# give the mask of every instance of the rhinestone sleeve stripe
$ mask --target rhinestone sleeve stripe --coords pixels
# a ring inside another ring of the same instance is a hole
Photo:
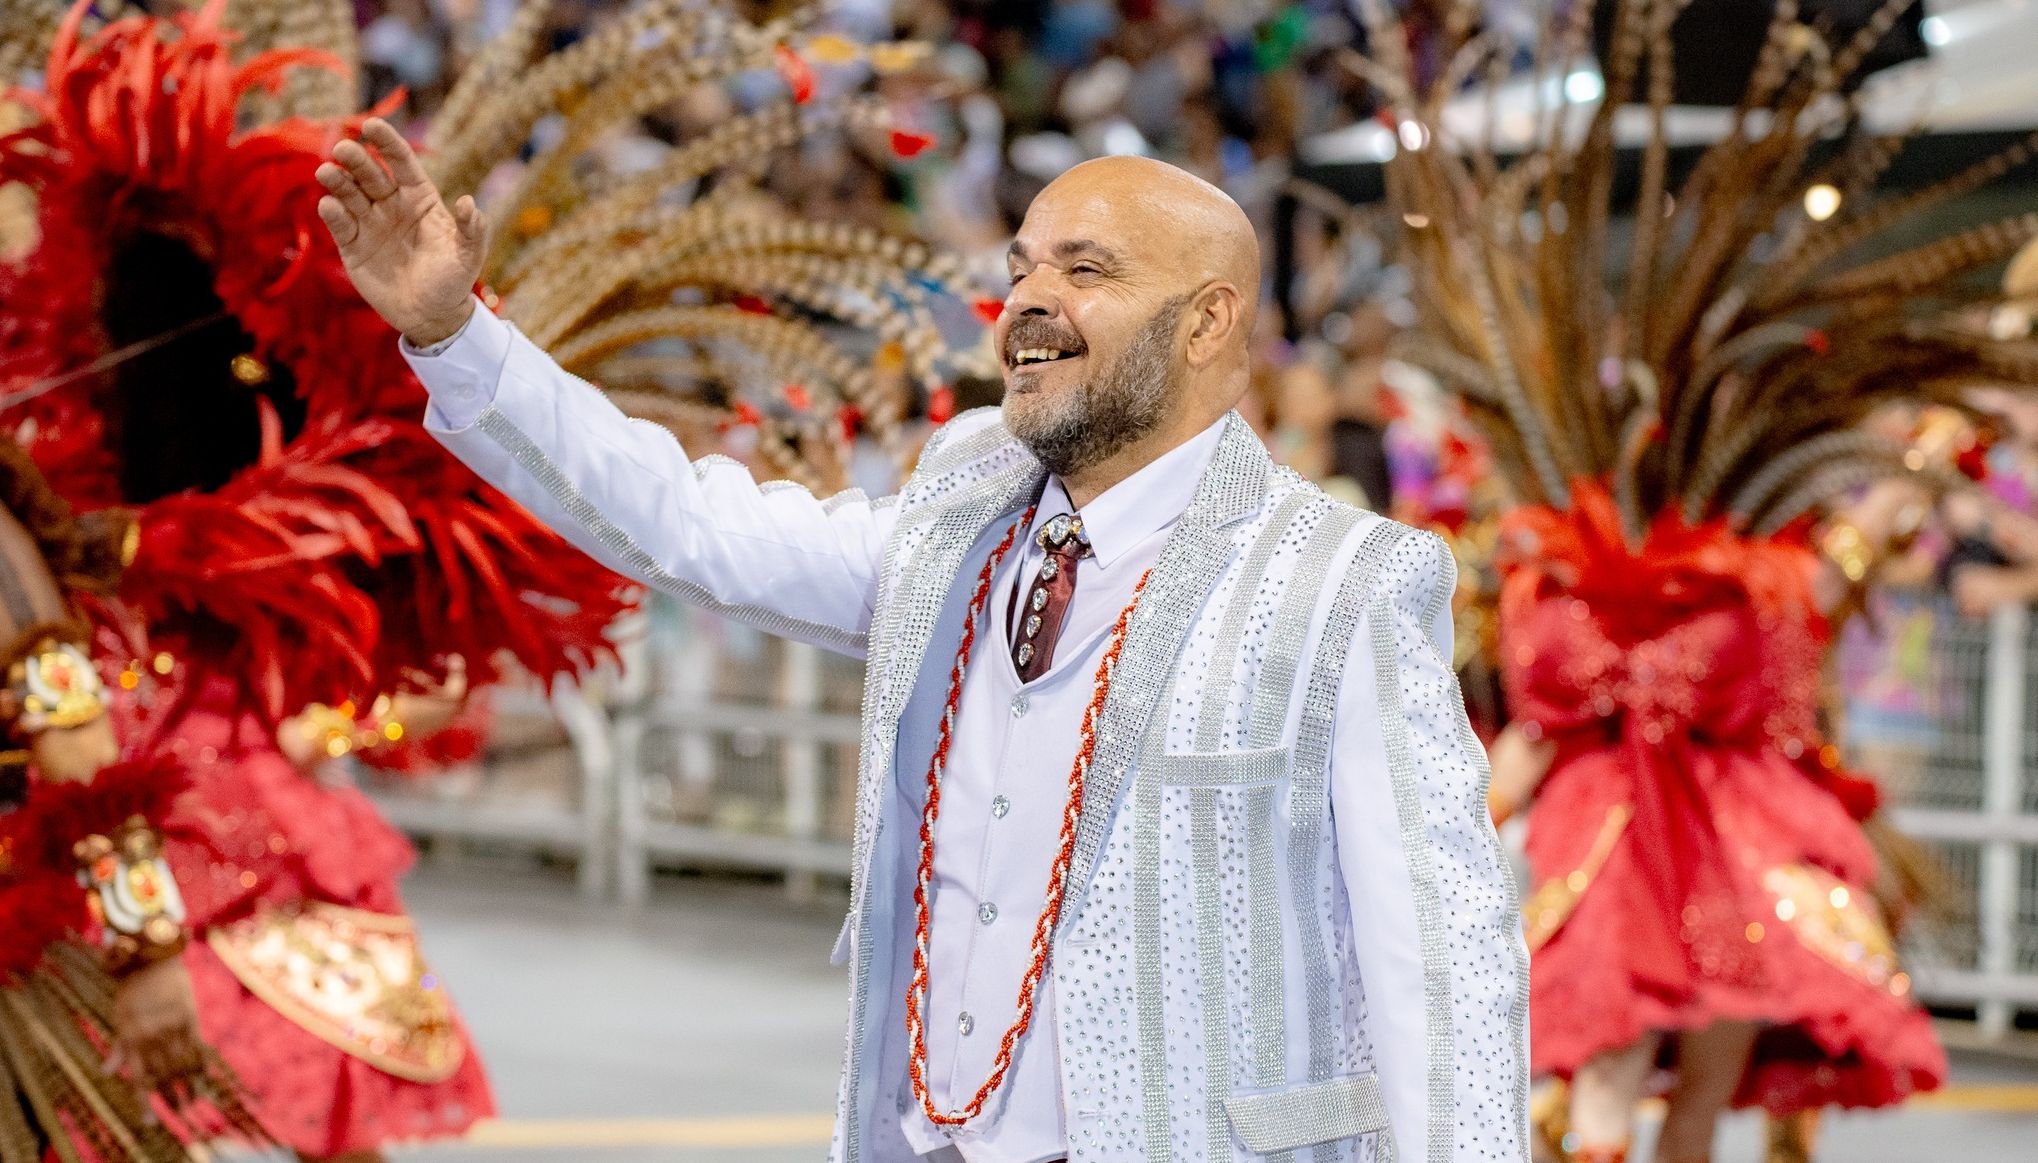
[[[1530,1077],[1527,1037],[1530,962],[1525,938],[1510,941],[1515,987],[1509,1018],[1510,1045],[1514,1048],[1513,1108],[1519,1129],[1519,1148],[1522,1159],[1530,1156],[1527,1109]],[[1478,770],[1474,802],[1487,803],[1492,773],[1488,757],[1471,726],[1455,669],[1446,665],[1459,745]],[[1423,621],[1423,634],[1439,651],[1443,650],[1436,627],[1457,588],[1457,563],[1448,546],[1432,533],[1443,571]],[[1497,833],[1487,829],[1493,855],[1505,881],[1505,896],[1509,901],[1520,900],[1513,864],[1501,848]]]
[[[1203,788],[1270,786],[1287,778],[1290,750],[1285,745],[1251,750],[1194,754],[1170,754],[1154,756],[1145,761],[1155,767],[1160,782],[1165,786]]]
[[[1204,1029],[1204,1099],[1206,1126],[1206,1158],[1229,1139],[1229,1126],[1223,1100],[1231,1091],[1233,1082],[1230,1060],[1229,1021],[1226,993],[1218,837],[1216,819],[1217,791],[1207,788],[1189,790],[1191,856],[1194,870],[1193,892],[1199,957],[1198,973]]]
[[[1197,721],[1196,750],[1207,752],[1217,749],[1226,717],[1225,708],[1239,659],[1239,649],[1251,609],[1259,593],[1259,584],[1291,523],[1312,498],[1307,491],[1297,490],[1281,501],[1256,540],[1238,574],[1240,578],[1210,652],[1211,668],[1203,678],[1204,695]]]
[[[1385,588],[1375,588],[1366,602],[1383,740],[1405,862],[1408,868],[1417,919],[1419,945],[1424,971],[1429,1100],[1428,1163],[1451,1163],[1455,1152],[1454,1042],[1450,968],[1441,897],[1420,798],[1401,689],[1397,626],[1391,597]]]
[[[1364,533],[1334,596],[1311,665],[1298,728],[1290,807],[1291,831],[1289,872],[1298,925],[1310,1019],[1310,1077],[1314,1082],[1330,1078],[1337,1057],[1336,1032],[1342,1026],[1332,1018],[1335,987],[1318,909],[1301,903],[1317,901],[1320,884],[1319,848],[1327,821],[1328,773],[1331,739],[1343,673],[1368,589],[1374,585],[1387,554],[1409,532],[1406,526],[1381,520]],[[1339,548],[1345,537],[1319,536],[1310,547]],[[1332,556],[1327,551],[1322,558],[1326,571]]]
[[[1371,1074],[1308,1085],[1276,1093],[1234,1096],[1227,1103],[1234,1131],[1250,1150],[1263,1153],[1342,1139],[1380,1130],[1387,1126],[1387,1113],[1377,1077]]]
[[[569,516],[640,580],[716,614],[730,617],[771,633],[797,638],[843,653],[860,656],[867,650],[866,634],[804,620],[760,606],[726,602],[704,586],[672,574],[628,534],[608,520],[568,479],[562,470],[505,415],[492,406],[481,414],[476,426],[506,451]]]

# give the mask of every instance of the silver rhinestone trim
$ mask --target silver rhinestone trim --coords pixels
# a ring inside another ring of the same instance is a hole
[[[1408,527],[1383,520],[1367,530],[1344,572],[1320,636],[1303,697],[1289,805],[1290,825],[1289,873],[1297,920],[1310,1024],[1310,1080],[1326,1080],[1333,1071],[1338,1049],[1336,1034],[1344,1025],[1335,1017],[1337,989],[1319,910],[1303,903],[1318,900],[1320,874],[1319,849],[1328,817],[1328,766],[1342,678],[1367,590],[1374,586],[1387,553],[1409,532]],[[1337,550],[1351,524],[1327,520],[1308,550],[1313,553],[1321,544]],[[1296,603],[1288,603],[1277,617],[1307,625],[1316,608],[1314,600],[1292,616]],[[1327,570],[1333,554],[1325,552],[1321,568]]]
[[[1228,1138],[1227,1115],[1221,1099],[1230,1093],[1234,1082],[1230,1063],[1229,1018],[1226,994],[1218,840],[1216,818],[1217,792],[1207,787],[1189,791],[1190,831],[1195,921],[1199,955],[1199,981],[1204,1030],[1204,1103],[1206,1122],[1206,1157]]]
[[[1286,1050],[1285,979],[1286,970],[1277,871],[1274,807],[1277,788],[1270,786],[1247,790],[1245,818],[1251,943],[1250,968],[1251,1011],[1253,1023],[1254,1085],[1264,1087],[1284,1082]]]
[[[1343,1139],[1380,1130],[1387,1125],[1387,1113],[1377,1076],[1368,1074],[1305,1085],[1275,1093],[1232,1096],[1225,1104],[1231,1119],[1232,1129],[1250,1150],[1265,1153]]]
[[[1274,785],[1286,778],[1290,768],[1290,750],[1286,745],[1240,751],[1168,754],[1153,757],[1144,762],[1153,766],[1160,781],[1164,786],[1201,788],[1236,788]]]
[[[1024,452],[1000,419],[950,446],[951,433],[968,426],[965,422],[997,409],[993,406],[968,411],[954,418],[930,439],[922,454],[917,475],[932,477],[942,475],[1008,447]],[[1025,452],[1026,459],[1031,460],[1031,452]]]
[[[724,454],[707,454],[692,460],[692,469],[697,481],[704,481],[711,471],[718,468],[732,467],[749,477],[749,469],[740,462]],[[671,431],[649,421],[637,420],[651,427]]]
[[[506,416],[491,405],[477,420],[478,427],[508,453],[567,514],[640,580],[716,614],[742,621],[770,633],[800,638],[843,653],[863,654],[867,649],[868,635],[795,618],[763,607],[723,601],[706,587],[670,573],[627,533],[615,525],[589,501],[550,458]]]
[[[1529,1062],[1526,1054],[1530,963],[1526,944],[1517,926],[1510,941],[1515,981],[1514,999],[1509,1018],[1510,1044],[1516,1049],[1512,1104],[1520,1129],[1520,1150],[1523,1158],[1529,1158],[1529,1125],[1526,1113],[1530,1081]],[[1486,804],[1492,775],[1487,753],[1471,726],[1455,668],[1446,666],[1450,684],[1450,706],[1456,709],[1456,730],[1461,748],[1475,765],[1477,777],[1473,803]],[[1436,625],[1456,591],[1458,572],[1456,559],[1442,539],[1432,532],[1424,535],[1436,541],[1443,572],[1423,620],[1423,632],[1432,642],[1436,642]],[[1505,900],[1520,901],[1513,862],[1502,849],[1497,833],[1488,828],[1494,859],[1504,878]]]
[[[1204,675],[1203,698],[1197,721],[1196,750],[1209,752],[1218,748],[1226,715],[1225,710],[1240,654],[1240,645],[1251,609],[1261,593],[1260,580],[1266,577],[1271,560],[1291,524],[1312,499],[1309,490],[1296,490],[1281,501],[1261,531],[1238,575],[1242,579],[1226,609],[1209,656],[1212,664]]]
[[[1332,564],[1350,532],[1359,523],[1360,513],[1349,506],[1337,505],[1324,516],[1299,556],[1288,591],[1295,598],[1284,601],[1268,637],[1257,682],[1244,696],[1250,703],[1251,739],[1255,745],[1265,745],[1279,738],[1285,729],[1301,656]],[[1269,692],[1274,698],[1260,699],[1260,691]]]
[[[1417,919],[1420,952],[1424,968],[1429,1100],[1428,1159],[1431,1163],[1453,1163],[1455,1129],[1454,1048],[1449,951],[1445,938],[1442,903],[1422,808],[1401,693],[1397,633],[1392,598],[1385,588],[1374,588],[1366,600],[1382,731],[1404,858],[1408,866]]]
[[[871,502],[862,489],[850,488],[832,495],[821,502],[821,507],[824,514],[830,514],[847,505],[862,502],[869,502],[873,510],[878,507],[878,502]]]
[[[1137,985],[1138,1067],[1144,1129],[1147,1142],[1147,1163],[1166,1163],[1172,1154],[1167,1077],[1167,1033],[1163,999],[1159,873],[1161,861],[1159,835],[1161,787],[1155,775],[1143,769],[1133,796],[1135,863],[1133,873],[1134,916],[1133,953]]]

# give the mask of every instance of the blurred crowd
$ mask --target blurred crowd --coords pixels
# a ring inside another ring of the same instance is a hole
[[[1271,260],[1263,299],[1288,305],[1261,318],[1257,381],[1247,412],[1288,462],[1381,509],[1391,503],[1384,437],[1392,406],[1382,393],[1387,341],[1410,313],[1361,213],[1291,177],[1301,141],[1369,114],[1366,90],[1334,57],[1364,39],[1343,0],[834,0],[823,7],[834,29],[859,42],[903,37],[932,47],[920,68],[882,80],[886,100],[903,119],[937,138],[935,147],[906,160],[850,133],[819,137],[773,161],[764,182],[793,207],[812,216],[909,230],[968,256],[989,288],[1002,280],[1004,248],[1035,191],[1078,160],[1110,153],[1141,153],[1172,160],[1229,191],[1261,229],[1264,254],[1292,246],[1296,276],[1277,289]],[[365,96],[376,101],[401,87],[412,129],[421,134],[465,61],[512,17],[517,0],[359,0]],[[740,84],[704,91],[608,142],[604,163],[621,173],[652,164],[667,144],[719,119],[747,98]],[[562,47],[618,6],[615,0],[567,0],[558,6],[547,35]],[[995,402],[995,381],[966,377],[957,384],[955,407]],[[864,75],[823,71],[822,87],[861,85]],[[788,6],[762,2],[741,5],[752,18],[770,18]],[[777,96],[764,77],[758,97]]]
[[[1378,214],[1297,179],[1302,143],[1375,114],[1364,85],[1336,59],[1365,38],[1345,0],[827,0],[826,23],[853,41],[905,38],[930,46],[920,65],[877,82],[897,116],[936,140],[930,149],[904,159],[851,132],[819,136],[771,161],[762,181],[793,208],[817,217],[911,231],[965,255],[991,288],[1002,278],[1004,248],[1034,192],[1073,163],[1108,153],[1161,156],[1227,189],[1258,224],[1268,264],[1255,343],[1255,381],[1243,409],[1279,458],[1346,499],[1445,530],[1470,563],[1487,555],[1498,500],[1477,439],[1421,372],[1392,358],[1393,337],[1413,319],[1406,276],[1394,264]],[[1978,482],[1943,500],[1901,483],[1877,487],[1821,535],[1837,561],[1856,553],[1877,578],[1846,627],[1837,675],[1852,739],[1890,771],[1917,770],[1942,709],[1933,650],[1939,622],[2038,599],[2038,406],[1986,394],[1976,400],[1983,421],[1942,412],[1888,416],[1887,431]],[[405,90],[410,129],[422,133],[466,59],[510,20],[518,0],[358,0],[366,98]],[[770,76],[754,85],[709,86],[607,143],[602,163],[623,174],[653,164],[665,148],[751,102],[780,97]],[[619,0],[563,0],[546,33],[558,48],[619,7]],[[842,482],[883,490],[896,466],[882,456],[857,455]],[[958,379],[953,408],[995,403],[998,381],[990,373]],[[1476,600],[1461,614],[1461,662],[1476,657],[1489,631]],[[824,93],[861,86],[868,73],[820,70]],[[743,459],[743,433],[700,433]],[[750,0],[745,15],[766,20],[791,6]],[[1467,589],[1491,583],[1468,568]]]

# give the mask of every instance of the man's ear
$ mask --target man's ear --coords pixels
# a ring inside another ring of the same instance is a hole
[[[1236,339],[1240,328],[1244,326],[1244,302],[1237,288],[1228,282],[1219,281],[1206,285],[1191,298],[1186,309],[1191,324],[1186,353],[1187,362],[1193,367],[1205,367],[1216,361]]]

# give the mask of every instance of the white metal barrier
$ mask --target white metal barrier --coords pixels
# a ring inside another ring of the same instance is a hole
[[[2018,1010],[2038,1011],[2038,702],[2033,621],[2026,607],[2005,607],[1985,623],[1960,619],[1942,602],[1935,613],[1929,677],[1937,697],[1935,727],[1921,778],[1905,792],[1890,814],[1903,832],[1928,844],[1939,857],[1950,882],[1952,905],[1948,916],[1923,924],[1908,943],[1920,995],[1932,1002],[1975,1006],[1981,1036],[1998,1039],[2010,1029]]]

